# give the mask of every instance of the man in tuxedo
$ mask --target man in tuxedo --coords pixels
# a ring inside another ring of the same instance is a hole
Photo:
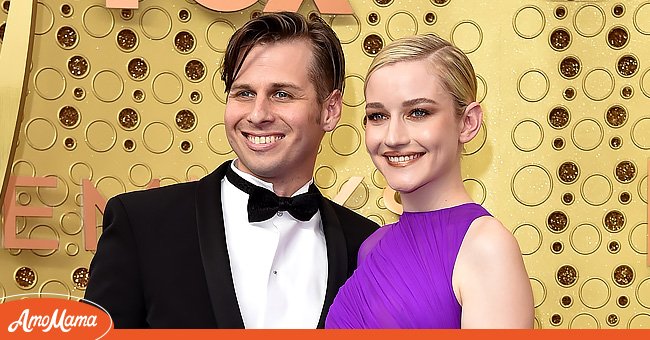
[[[333,30],[319,18],[307,19],[296,13],[274,13],[253,19],[235,32],[228,45],[222,67],[222,76],[228,97],[224,117],[228,140],[237,156],[236,160],[226,162],[199,181],[118,195],[108,201],[105,211],[102,235],[90,267],[90,279],[84,298],[106,308],[118,328],[309,328],[323,327],[326,314],[339,288],[354,271],[359,245],[378,227],[375,223],[323,197],[313,183],[313,172],[320,143],[325,133],[332,130],[340,119],[345,66],[342,48]]]

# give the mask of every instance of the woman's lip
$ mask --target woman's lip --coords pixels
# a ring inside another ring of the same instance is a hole
[[[384,156],[390,165],[401,166],[405,166],[414,162],[418,160],[425,153],[410,153],[408,154],[385,154]]]

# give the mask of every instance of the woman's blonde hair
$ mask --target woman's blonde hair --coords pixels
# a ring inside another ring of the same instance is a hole
[[[426,34],[401,38],[392,42],[383,48],[371,63],[366,78],[366,83],[373,72],[382,67],[400,62],[415,61],[426,59],[430,64],[439,77],[443,87],[451,94],[454,99],[457,114],[462,115],[469,104],[476,101],[477,87],[477,81],[474,69],[468,57],[459,49],[447,41],[433,34]]]

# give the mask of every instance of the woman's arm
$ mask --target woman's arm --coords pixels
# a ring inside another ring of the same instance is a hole
[[[518,244],[512,233],[505,228],[499,221],[492,217],[481,217],[473,222],[469,229],[461,246],[456,262],[452,279],[455,293],[462,307],[461,328],[532,328],[534,320],[534,311],[532,290],[529,279]]]

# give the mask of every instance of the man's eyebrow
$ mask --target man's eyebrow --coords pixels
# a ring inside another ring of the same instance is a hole
[[[302,88],[296,84],[288,82],[279,82],[271,84],[273,85],[270,86],[275,89],[282,88],[287,88],[297,90],[302,90]]]
[[[280,89],[282,88],[298,90],[303,90],[302,87],[301,87],[296,84],[288,82],[275,82],[277,83],[272,83],[270,86],[271,89]],[[244,89],[245,90],[249,90],[253,89],[253,86],[247,83],[242,83],[238,84],[233,84],[231,87],[231,91],[234,89],[240,90]]]
[[[249,90],[252,88],[249,84],[245,84],[241,83],[243,84],[233,84],[230,89],[231,93],[234,90]]]

